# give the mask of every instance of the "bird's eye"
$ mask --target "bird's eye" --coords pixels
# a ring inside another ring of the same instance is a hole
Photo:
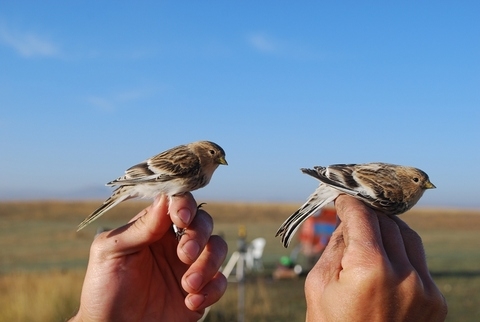
[[[419,179],[416,177],[414,177],[413,180],[415,182],[419,182]]]
[[[209,150],[209,152],[212,156],[215,155],[215,151],[213,150]]]

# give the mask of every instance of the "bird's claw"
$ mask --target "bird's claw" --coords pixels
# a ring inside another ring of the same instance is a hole
[[[173,230],[174,230],[177,241],[179,241],[181,238],[186,232],[186,228],[180,228],[175,225],[173,225]],[[197,211],[204,205],[207,203],[200,203],[197,207]]]
[[[186,232],[186,228],[180,228],[175,225],[173,225],[173,230],[174,230],[177,241],[179,241],[181,238]]]

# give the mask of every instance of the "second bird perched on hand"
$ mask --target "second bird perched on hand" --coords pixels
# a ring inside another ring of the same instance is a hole
[[[170,197],[181,194],[201,188],[208,184],[214,172],[220,164],[227,165],[224,151],[218,144],[208,141],[200,141],[181,145],[165,151],[134,166],[126,170],[124,175],[106,184],[108,186],[119,186],[106,201],[78,226],[77,232],[82,229],[107,211],[123,201],[134,198],[153,198],[160,194],[164,194]]]
[[[318,213],[322,207],[333,201],[341,194],[350,195],[364,202],[370,207],[388,215],[397,215],[403,213],[413,207],[421,197],[426,189],[436,188],[430,181],[428,175],[420,169],[385,163],[368,163],[366,164],[337,164],[326,167],[317,166],[312,169],[301,168],[301,171],[318,179],[321,183],[305,204],[287,219],[277,231],[276,236],[281,236],[284,247],[288,247],[295,233],[301,224],[309,217]]]

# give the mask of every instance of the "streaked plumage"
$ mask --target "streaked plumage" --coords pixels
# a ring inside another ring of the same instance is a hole
[[[119,186],[108,199],[79,225],[77,231],[80,230],[110,209],[123,201],[134,198],[153,198],[160,194],[164,194],[169,197],[202,188],[208,184],[215,170],[220,164],[227,165],[224,150],[218,145],[209,141],[200,141],[178,146],[163,152],[136,165],[126,170],[124,175],[106,184],[108,186]]]
[[[301,224],[310,216],[319,213],[320,209],[337,198],[341,194],[350,195],[364,202],[371,207],[388,215],[398,215],[412,208],[421,197],[426,189],[436,188],[430,181],[426,173],[416,168],[383,163],[368,163],[366,164],[337,164],[326,167],[316,166],[312,169],[302,168],[301,171],[320,180],[319,186],[304,204],[281,225],[276,234],[282,237],[282,242],[286,248]]]

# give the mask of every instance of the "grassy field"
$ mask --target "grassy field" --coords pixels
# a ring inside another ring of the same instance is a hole
[[[0,321],[63,321],[74,313],[78,305],[78,300],[87,262],[90,244],[98,226],[116,228],[129,220],[147,204],[138,202],[127,202],[114,209],[95,223],[78,233],[75,232],[76,225],[97,206],[99,202],[6,202],[0,203]],[[411,226],[419,232],[423,239],[432,276],[447,299],[449,306],[448,321],[480,321],[480,211],[438,210],[415,209],[401,217]],[[238,229],[242,226],[247,229],[247,240],[264,236],[267,240],[264,256],[265,273],[248,276],[246,284],[245,321],[300,321],[305,319],[305,307],[303,291],[304,276],[297,279],[276,281],[269,277],[280,257],[289,254],[274,235],[279,225],[299,205],[285,204],[246,204],[210,202],[204,207],[215,219],[215,233],[223,235],[230,247],[230,253],[236,250]],[[236,321],[237,293],[237,283],[231,283],[225,296],[212,308],[207,321]]]

